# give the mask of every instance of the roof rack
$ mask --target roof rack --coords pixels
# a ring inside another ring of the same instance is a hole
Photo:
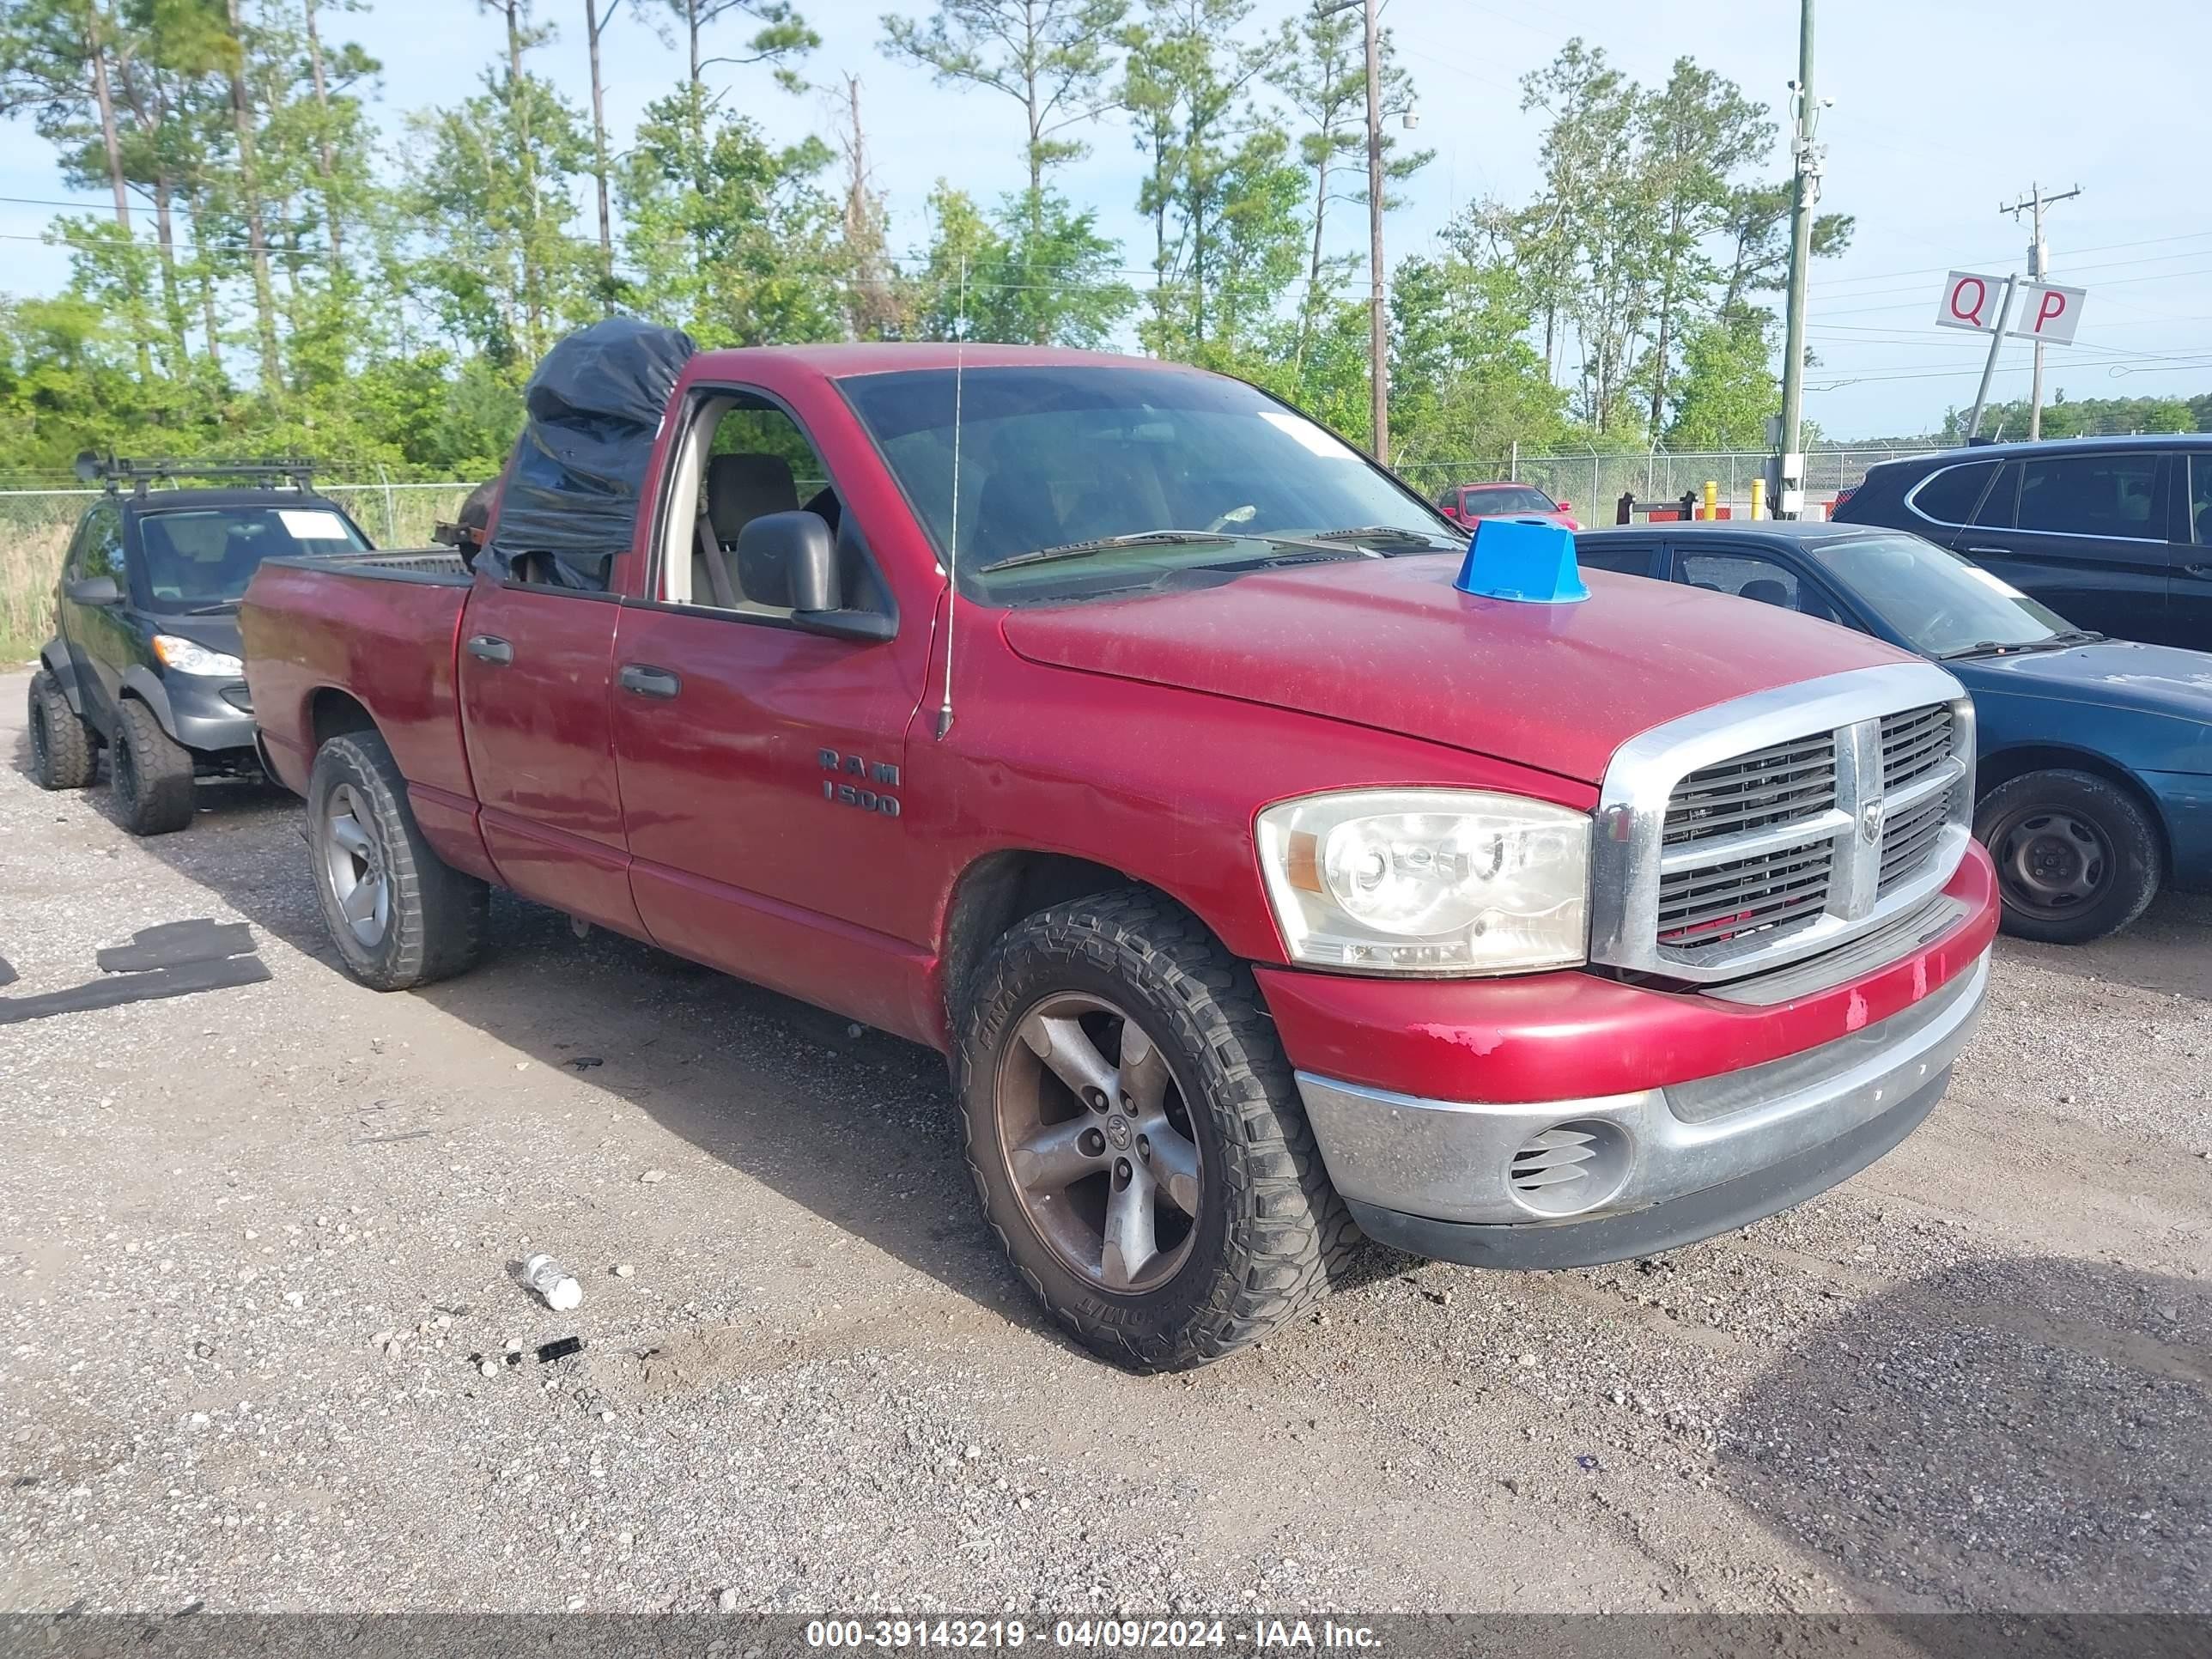
[[[126,483],[142,497],[154,483],[169,484],[181,478],[238,480],[272,489],[285,483],[304,494],[311,490],[313,462],[301,458],[258,463],[217,463],[183,460],[140,462],[87,450],[79,454],[73,468],[78,478],[88,484],[100,481],[109,493],[118,493]]]

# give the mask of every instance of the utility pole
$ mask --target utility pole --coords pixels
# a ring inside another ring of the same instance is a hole
[[[1820,193],[1821,154],[1814,141],[1820,108],[1814,90],[1814,0],[1802,0],[1798,77],[1790,83],[1796,118],[1791,148],[1794,167],[1791,252],[1788,280],[1785,353],[1777,473],[1776,517],[1797,516],[1783,507],[1788,491],[1797,491],[1802,500],[1802,478],[1791,471],[1801,452],[1808,282],[1814,211]]]
[[[2030,195],[2009,204],[2001,204],[1999,211],[2017,219],[2023,211],[2032,211],[2032,239],[2028,252],[2027,273],[2030,282],[2039,282],[2048,276],[2048,255],[2044,233],[2044,211],[2049,205],[2080,196],[2081,191],[2079,186],[2060,195],[2045,196],[2039,184],[2032,184]],[[2033,343],[2033,365],[2028,435],[2031,441],[2039,438],[2044,394],[2045,346],[2039,337]]]
[[[1370,283],[1370,319],[1371,452],[1377,462],[1389,464],[1388,397],[1389,392],[1388,316],[1383,237],[1384,170],[1378,12],[1381,0],[1336,0],[1316,7],[1316,16],[1327,17],[1360,4],[1364,9],[1364,21]]]
[[[1389,392],[1388,321],[1383,238],[1384,184],[1377,13],[1380,0],[1364,0],[1364,35],[1370,280],[1370,359],[1372,452],[1376,462],[1389,465],[1388,396]]]

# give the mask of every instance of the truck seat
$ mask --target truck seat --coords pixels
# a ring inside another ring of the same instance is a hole
[[[781,592],[753,592],[747,586],[735,558],[734,548],[743,527],[755,518],[771,513],[797,510],[799,506],[793,469],[781,457],[756,452],[714,455],[708,463],[705,492],[707,515],[713,534],[698,538],[699,549],[694,555],[693,602],[701,604],[702,593],[720,593],[723,584],[713,581],[714,572],[706,566],[705,548],[711,542],[719,550],[725,572],[725,580],[738,600],[787,608],[790,603],[787,579]],[[756,573],[756,585],[775,586]]]

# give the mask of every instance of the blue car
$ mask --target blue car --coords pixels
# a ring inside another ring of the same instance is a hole
[[[2162,885],[2212,889],[2212,653],[2112,640],[2078,628],[1997,577],[1914,534],[1858,525],[1762,521],[1686,523],[1582,532],[1576,541],[1583,568],[1668,580],[1800,612],[1869,634],[1943,664],[1973,695],[1979,736],[1975,834],[1991,852],[2000,875],[2007,932],[2049,943],[2080,943],[2105,936],[2136,921]]]

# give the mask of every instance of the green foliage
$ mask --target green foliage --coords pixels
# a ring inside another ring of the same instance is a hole
[[[1715,318],[1695,324],[1684,343],[1682,374],[1664,440],[1669,448],[1693,451],[1764,448],[1765,421],[1780,407],[1780,387],[1771,366],[1774,357],[1771,320],[1765,313],[1747,312],[1731,319]]]
[[[1097,113],[1111,60],[1113,37],[1124,15],[1126,0],[939,0],[938,10],[924,22],[892,14],[883,18],[885,53],[930,70],[939,84],[963,85],[994,91],[1018,100],[1024,114],[1029,191],[1042,193],[1048,168],[1085,155],[1088,146],[1067,134]]]
[[[1099,349],[1109,345],[1119,325],[1138,304],[1136,293],[1114,276],[1119,247],[1097,234],[1091,212],[1076,212],[1064,198],[1048,191],[1009,196],[994,216],[984,216],[968,196],[940,181],[930,199],[933,234],[925,269],[908,286],[908,337],[937,340],[958,338]]]
[[[639,315],[684,330],[706,348],[842,338],[845,317],[839,285],[847,273],[836,204],[817,182],[833,156],[817,137],[777,150],[750,118],[716,113],[702,86],[690,83],[648,106],[617,183],[634,279],[624,296]]]
[[[2041,435],[2046,438],[2212,431],[2212,394],[2189,399],[2172,396],[2071,399],[2060,389],[2042,412]],[[2030,417],[2025,399],[1989,405],[1983,413],[1981,432],[2015,440],[2027,437]],[[1967,410],[1948,410],[1939,435],[1947,441],[1962,441]]]
[[[1516,269],[1455,253],[1440,258],[1403,261],[1396,272],[1393,296],[1392,423],[1398,455],[1409,464],[1428,459],[1501,455],[1516,441],[1533,449],[1548,447],[1565,435],[1565,393],[1553,383],[1528,337],[1530,321],[1525,284]]]

